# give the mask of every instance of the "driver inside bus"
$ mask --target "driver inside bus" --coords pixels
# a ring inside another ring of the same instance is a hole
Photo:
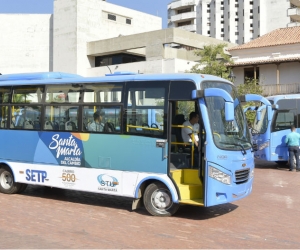
[[[192,141],[194,136],[194,146],[195,144],[194,153],[194,167],[196,166],[197,168],[198,164],[198,157],[199,159],[198,151],[198,147],[199,135],[198,137],[199,129],[199,115],[195,112],[191,112],[189,116],[189,120],[184,122],[184,123],[181,125],[186,126],[181,129],[181,133],[183,141],[183,142],[187,142],[189,145]]]
[[[93,115],[94,121],[90,124],[88,129],[90,130],[88,131],[92,131],[103,132],[104,127],[104,123],[102,122],[103,120],[104,112],[102,111],[96,111]]]

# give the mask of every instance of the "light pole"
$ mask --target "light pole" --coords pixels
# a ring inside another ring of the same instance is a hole
[[[105,64],[105,65],[104,64],[103,60],[100,64],[100,65],[104,65],[105,66],[109,69],[109,70],[112,75],[112,72],[108,65]]]

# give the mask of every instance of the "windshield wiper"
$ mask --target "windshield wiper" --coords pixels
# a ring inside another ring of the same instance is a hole
[[[221,144],[228,145],[232,145],[241,147],[243,149],[241,151],[243,155],[246,155],[246,151],[243,145],[242,144],[232,143],[218,142]]]

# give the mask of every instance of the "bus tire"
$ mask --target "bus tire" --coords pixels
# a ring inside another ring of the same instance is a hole
[[[26,184],[20,183],[20,187],[18,191],[16,192],[19,193],[23,193],[26,189],[28,185]]]
[[[1,193],[10,194],[14,194],[18,192],[21,186],[21,184],[14,181],[14,177],[12,172],[11,169],[5,166],[2,166],[0,169],[0,191]]]
[[[170,216],[174,214],[178,209],[179,208],[179,204],[173,203],[171,194],[168,188],[163,184],[159,182],[154,182],[147,186],[143,196],[144,205],[146,209],[151,215],[164,217],[162,216]]]
[[[275,163],[277,163],[279,165],[283,166],[287,164],[289,162],[287,161],[275,161]]]

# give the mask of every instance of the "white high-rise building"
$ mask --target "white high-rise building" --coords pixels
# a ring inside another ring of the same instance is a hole
[[[168,28],[176,27],[200,34],[231,42],[232,43],[242,44],[272,31],[278,28],[284,28],[290,25],[296,25],[289,23],[295,20],[300,20],[295,18],[292,19],[292,15],[298,14],[298,18],[300,17],[300,8],[294,8],[295,2],[300,5],[299,0],[212,0],[174,0],[168,4]]]

